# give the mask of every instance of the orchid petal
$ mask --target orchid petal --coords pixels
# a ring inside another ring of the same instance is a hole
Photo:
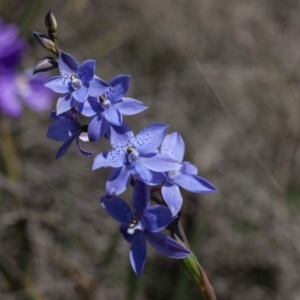
[[[104,168],[109,167],[118,168],[124,165],[126,161],[125,155],[124,155],[123,151],[117,150],[112,150],[108,151],[105,151],[97,155],[94,160],[92,170],[98,169],[104,167]]]
[[[173,216],[177,214],[180,210],[182,206],[183,200],[183,199],[181,195],[179,187],[176,185],[169,183],[166,182],[162,187],[161,190],[162,195],[164,200],[168,206]]]
[[[183,164],[182,165],[181,172],[185,174],[196,175],[198,174],[198,170],[196,166],[190,163],[190,162],[185,161],[181,163]]]
[[[161,153],[166,155],[180,162],[182,162],[184,156],[185,150],[185,145],[181,135],[177,132],[173,132],[172,134],[166,135],[162,143],[161,149]]]
[[[100,102],[98,102],[96,97],[93,97],[89,96],[86,101],[83,102],[85,103],[78,103],[77,107],[76,108],[81,114],[87,117],[91,117],[98,113],[103,112],[103,109]]]
[[[172,214],[169,209],[168,207],[161,205],[155,205],[150,207],[149,207],[145,210],[143,215],[142,222],[146,229],[152,232],[157,232],[162,230],[171,223],[172,219]]]
[[[177,241],[170,237],[164,234],[158,232],[154,233],[147,231],[146,234],[147,241],[149,242],[152,247],[153,247],[159,252],[169,257],[177,259],[181,259],[186,257],[190,255],[191,253],[189,250],[180,245]]]
[[[126,167],[128,166],[122,166],[124,167],[113,169],[113,170],[110,174],[107,181],[106,186],[106,191],[107,195],[118,195],[125,191],[130,182],[132,176],[131,174],[131,170]]]
[[[58,159],[64,155],[71,145],[76,136],[72,137],[74,138],[68,140],[63,143],[63,144],[59,149],[56,155],[56,159]]]
[[[79,141],[80,135],[78,134],[76,138],[76,143],[81,153],[85,156],[89,158],[90,157],[91,157],[93,152],[89,151],[86,150],[82,148]]]
[[[82,87],[78,89],[73,92],[73,96],[75,99],[76,100],[81,103],[85,102],[86,98],[87,100],[88,93],[88,89],[84,87]]]
[[[109,82],[111,88],[107,90],[106,95],[107,98],[113,103],[114,103],[118,100],[128,91],[130,80],[130,76],[128,75],[119,75],[115,77]]]
[[[111,217],[117,221],[123,224],[127,224],[129,225],[134,218],[135,218],[128,204],[123,200],[117,197],[114,197],[110,199],[105,198],[107,197],[102,197],[101,200],[101,204],[102,206]]]
[[[190,192],[201,193],[209,193],[216,192],[215,188],[210,182],[203,178],[199,176],[186,174],[181,174],[183,175],[178,175],[172,179],[174,182]]]
[[[94,77],[89,83],[89,95],[97,97],[104,94],[107,89],[109,88],[109,84],[103,80],[96,76],[94,76]]]
[[[107,121],[112,124],[118,126],[120,126],[122,123],[122,116],[120,112],[113,106],[112,106],[104,111],[104,115]]]
[[[140,154],[152,152],[158,148],[163,140],[168,125],[157,123],[148,126],[141,130],[137,135],[135,141],[135,146],[137,150]]]
[[[122,97],[122,101],[115,103],[114,106],[119,110],[122,115],[134,115],[143,111],[147,108],[149,107],[142,102],[135,99],[130,98],[126,97]]]
[[[75,58],[66,52],[60,51],[60,53],[58,59],[59,69],[62,76],[65,77],[69,78],[70,76],[75,75],[79,67],[79,64]]]
[[[67,78],[60,76],[54,76],[47,80],[44,86],[52,90],[57,93],[66,93],[70,92],[70,80]]]
[[[96,61],[91,59],[85,61],[80,65],[78,70],[77,73],[79,79],[85,84],[90,82],[93,78],[95,73],[95,69]]]
[[[129,234],[127,233],[128,227],[129,226],[124,224],[120,226],[119,230],[123,235],[123,236],[127,242],[132,243],[135,237],[135,235],[131,234]]]
[[[88,135],[89,139],[91,142],[95,142],[99,140],[101,138],[107,133],[109,126],[109,125],[105,118],[102,117],[102,114],[97,114],[99,115],[94,116],[91,120],[88,127]]]
[[[149,154],[145,156],[139,156],[139,161],[142,165],[150,170],[157,172],[165,172],[174,170],[180,168],[181,164],[175,160],[165,155],[158,153],[154,153],[156,154]]]
[[[128,147],[133,145],[134,141],[134,135],[132,131],[130,131],[130,128],[124,123],[123,122],[122,126],[110,126],[110,130],[109,139],[112,147],[116,149],[120,148],[121,149],[127,149]]]
[[[135,237],[132,243],[129,255],[131,264],[132,267],[137,276],[141,276],[144,268],[146,257],[146,243],[145,236],[144,232],[140,231],[135,232]]]
[[[152,172],[143,166],[140,162],[137,161],[131,164],[132,171],[132,174],[140,180],[146,183],[150,183],[152,180]]]
[[[80,128],[73,120],[69,119],[57,119],[50,125],[47,133],[47,137],[53,140],[58,141],[64,141],[68,140],[78,133],[77,132],[81,129]]]
[[[64,95],[59,98],[56,107],[56,114],[59,115],[69,110],[73,107],[74,107],[76,102],[74,98],[73,98],[71,93],[69,93]]]
[[[144,211],[149,206],[150,202],[150,189],[148,185],[147,185],[143,182],[139,180],[136,180],[134,186],[133,195],[132,199],[133,203],[132,205],[134,214],[139,221],[142,218]]]

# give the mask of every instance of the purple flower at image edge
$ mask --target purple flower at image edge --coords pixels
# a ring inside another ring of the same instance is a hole
[[[129,257],[133,270],[138,276],[142,275],[146,259],[146,241],[159,252],[171,258],[180,259],[184,258],[191,254],[189,250],[185,248],[172,238],[160,232],[168,226],[173,219],[171,212],[166,206],[158,205],[150,206],[150,193],[149,186],[136,179],[133,194],[133,213],[128,204],[120,198],[116,197],[109,199],[102,197],[101,200],[101,204],[110,216],[121,223],[120,230],[124,237],[131,245]]]
[[[110,125],[121,126],[123,121],[122,115],[127,115],[127,116],[136,114],[146,109],[148,107],[143,103],[135,99],[122,96],[128,91],[130,79],[130,75],[118,75],[109,82],[110,87],[104,92],[104,94],[97,97],[88,97],[87,101],[77,104],[77,110],[80,111],[84,116],[93,117],[90,122],[88,130],[89,140],[94,142],[97,141],[107,133]]]
[[[87,136],[87,130],[86,126],[81,126],[78,120],[77,115],[77,110],[72,110],[73,114],[67,113],[63,113],[59,115],[56,115],[56,111],[51,111],[50,116],[54,121],[50,126],[47,133],[47,137],[53,140],[58,141],[64,142],[62,146],[59,149],[56,156],[57,159],[64,155],[71,145],[74,140],[76,140],[76,143],[81,153],[87,157],[91,157],[92,153],[83,149],[79,142],[79,138],[83,141],[88,141]]]
[[[104,93],[109,86],[110,85],[95,75],[96,60],[86,60],[80,65],[74,57],[67,53],[60,51],[58,59],[58,65],[61,76],[55,76],[50,78],[45,84],[46,87],[57,93],[62,94],[57,103],[57,115],[65,112],[75,106],[77,102],[84,103],[89,96],[97,96]]]
[[[93,163],[93,170],[104,167],[110,167],[114,168],[109,177],[106,184],[106,191],[107,195],[118,195],[125,191],[132,177],[132,176],[150,185],[155,185],[160,183],[164,180],[164,176],[160,173],[179,168],[180,164],[178,161],[159,153],[157,149],[160,145],[165,135],[166,130],[168,126],[164,124],[157,123],[149,125],[142,130],[134,137],[133,133],[124,122],[120,127],[111,126],[109,134],[109,140],[113,149],[108,151],[105,151],[96,156]]]
[[[216,192],[215,188],[210,182],[203,178],[197,175],[198,173],[197,167],[193,165],[189,162],[183,161],[185,150],[185,145],[183,140],[180,134],[176,132],[165,136],[161,146],[161,153],[182,163],[176,168],[165,173],[166,179],[163,185],[161,190],[163,198],[166,203],[170,209],[173,215],[177,214],[181,208],[183,200],[180,191],[179,186],[191,192],[198,193],[211,193]]]

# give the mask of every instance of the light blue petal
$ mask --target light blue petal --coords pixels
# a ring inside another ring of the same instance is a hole
[[[173,132],[172,134],[166,135],[162,143],[161,149],[161,153],[166,155],[180,162],[182,162],[184,156],[185,150],[185,145],[181,135],[177,132]]]
[[[109,126],[109,125],[105,118],[104,119],[100,113],[92,118],[88,126],[88,137],[91,142],[95,142],[99,140],[101,138],[107,133]]]
[[[129,206],[126,202],[121,199],[117,197],[110,198],[102,197],[101,200],[101,204],[102,206],[111,217],[120,223],[129,225],[134,218],[134,215],[131,210]]]
[[[110,130],[109,139],[111,146],[116,149],[122,149],[126,151],[128,147],[133,145],[134,141],[134,135],[133,133],[128,126],[123,122],[122,126],[110,126]]]
[[[143,111],[147,108],[149,107],[142,102],[131,98],[123,97],[122,96],[122,101],[117,102],[114,106],[119,110],[122,115],[134,115]]]
[[[139,180],[135,180],[135,181],[132,200],[133,202],[132,207],[133,205],[133,210],[134,214],[139,221],[141,219],[145,209],[150,205],[150,189],[148,185],[143,182]]]
[[[111,150],[109,151],[105,151],[96,156],[94,160],[92,168],[93,170],[98,169],[104,167],[104,168],[109,167],[117,168],[121,167],[125,164],[126,160],[125,156],[123,151],[117,150]]]
[[[89,83],[93,78],[95,73],[95,69],[96,61],[94,60],[86,60],[80,65],[77,74],[79,79],[85,84]]]
[[[79,67],[79,64],[76,59],[69,54],[65,52],[61,51],[59,55],[58,60],[59,70],[62,76],[68,78],[71,76],[76,74]]]
[[[163,140],[168,125],[157,123],[148,126],[141,130],[137,135],[135,141],[135,146],[137,150],[140,154],[149,153],[155,151],[160,145]]]
[[[150,231],[146,231],[146,237],[149,244],[159,252],[169,257],[177,259],[185,258],[191,254],[191,252],[182,246],[172,238],[164,234],[160,233],[151,233]]]
[[[122,124],[122,116],[118,110],[113,106],[111,106],[111,107],[105,110],[104,111],[104,115],[106,119],[109,123],[114,125],[119,126]]]
[[[158,172],[165,172],[175,170],[179,168],[180,168],[181,164],[175,160],[169,157],[159,153],[154,153],[156,154],[150,154],[146,156],[139,156],[139,162],[145,167],[153,171]]]
[[[98,77],[97,76],[93,76],[95,77],[90,81],[89,85],[88,94],[92,96],[99,97],[99,96],[104,94],[105,92],[109,87],[108,83],[107,83]]]
[[[150,207],[149,207],[145,210],[143,215],[142,222],[146,229],[152,232],[157,232],[162,230],[170,224],[173,218],[172,219],[172,214],[168,207],[160,205],[155,205]]]
[[[71,139],[73,136],[77,134],[80,129],[80,127],[71,119],[57,119],[50,125],[47,133],[47,137],[56,141],[65,141]]]
[[[171,211],[173,216],[175,216],[180,210],[182,206],[183,200],[182,196],[181,195],[179,187],[176,185],[169,183],[166,182],[162,187],[161,191],[162,195],[163,198],[166,203]]]
[[[136,231],[134,240],[133,240],[130,251],[129,255],[131,264],[132,267],[137,276],[141,276],[145,265],[146,255],[146,243],[145,236],[144,232],[140,231]]]
[[[186,174],[182,174],[175,177],[173,179],[174,182],[182,187],[187,190],[192,192],[199,193],[209,193],[216,192],[215,188],[210,182],[199,176]]]
[[[82,87],[78,89],[73,92],[73,96],[78,102],[82,103],[87,99],[88,93],[88,89],[84,87]]]
[[[69,110],[73,107],[74,107],[76,102],[73,98],[71,93],[63,95],[59,98],[56,107],[56,114],[59,115]]]
[[[83,102],[85,103],[78,103],[77,107],[76,108],[81,114],[87,117],[91,117],[98,113],[103,112],[103,109],[100,102],[98,102],[96,97],[93,97],[89,96],[86,101]]]
[[[146,168],[140,163],[137,161],[131,164],[132,172],[133,175],[140,180],[146,183],[150,183],[152,180],[152,172],[150,171]]]
[[[57,93],[62,93],[62,94],[70,92],[70,80],[61,76],[56,76],[52,77],[48,80],[46,82],[44,86],[52,90]]]
[[[196,166],[190,163],[190,162],[185,161],[181,163],[183,164],[182,165],[181,172],[185,174],[196,175],[198,174],[198,170]]]
[[[132,176],[131,174],[131,170],[126,166],[122,166],[124,167],[113,169],[113,170],[110,174],[106,184],[106,194],[109,195],[118,195],[125,191],[130,182]]]

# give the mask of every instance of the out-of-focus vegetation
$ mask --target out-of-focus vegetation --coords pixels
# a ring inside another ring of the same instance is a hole
[[[182,216],[183,224],[194,251],[205,270],[220,300],[300,299],[300,219],[300,149],[299,145],[300,121],[300,3],[296,1],[267,0],[263,1],[160,0],[95,0],[57,1],[23,0],[0,1],[0,15],[7,23],[16,23],[29,46],[23,68],[32,67],[38,60],[47,55],[30,33],[34,30],[46,33],[43,19],[50,8],[58,20],[58,35],[61,48],[81,61],[92,58],[97,60],[97,75],[106,80],[123,73],[131,74],[132,80],[128,95],[147,103],[149,107],[144,113],[126,119],[136,132],[149,123],[160,122],[170,124],[170,131],[180,131],[185,140],[187,151],[186,159],[198,166],[200,173],[218,188],[218,194],[196,196],[186,192]],[[55,156],[59,143],[47,139],[45,135],[49,124],[48,113],[34,113],[27,110],[22,119],[13,121],[1,115],[0,192],[0,299],[30,299],[35,300],[58,299],[156,299],[198,299],[198,290],[185,275],[178,261],[161,256],[150,248],[144,275],[137,279],[129,266],[128,252],[129,246],[119,235],[118,224],[109,218],[101,208],[98,199],[104,194],[104,184],[108,174],[107,170],[91,171],[92,160],[82,156],[74,145],[62,159],[56,161]],[[105,141],[89,146],[96,154],[109,146]],[[123,198],[130,199],[130,191]]]

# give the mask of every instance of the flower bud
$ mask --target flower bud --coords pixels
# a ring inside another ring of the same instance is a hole
[[[49,38],[49,37],[45,35],[34,31],[33,34],[37,40],[46,50],[51,51],[56,54],[57,52],[54,42],[50,39]]]
[[[36,64],[36,65],[34,69],[33,74],[37,74],[36,73],[48,71],[54,69],[58,67],[58,63],[57,60],[51,57],[46,57],[42,59]]]
[[[49,33],[55,33],[57,29],[57,23],[56,19],[51,10],[50,9],[45,18],[45,25]]]

